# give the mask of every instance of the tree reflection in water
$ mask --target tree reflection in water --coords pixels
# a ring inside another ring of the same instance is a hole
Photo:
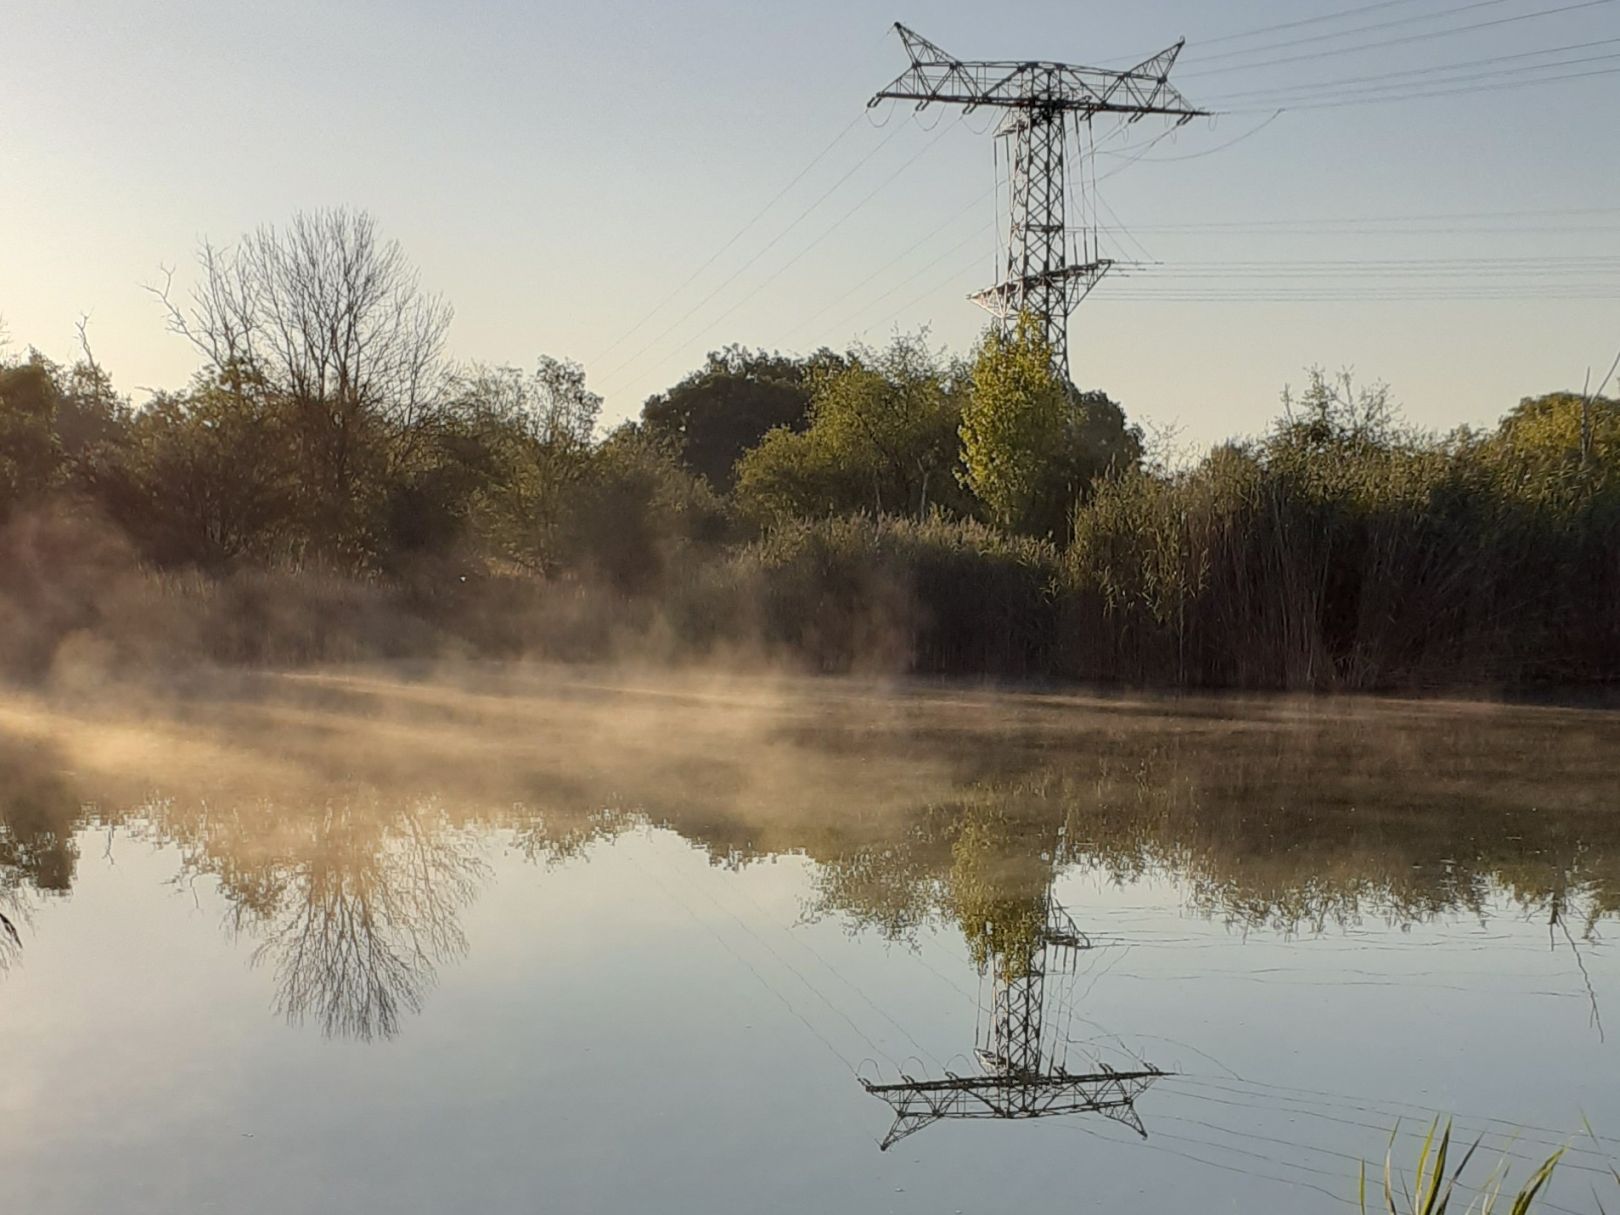
[[[726,696],[497,684],[489,689],[381,679],[314,676],[259,681],[251,694],[166,702],[137,722],[123,706],[0,711],[0,909],[28,941],[29,906],[74,884],[86,827],[127,828],[180,851],[184,879],[211,878],[229,904],[228,925],[274,978],[276,1008],[336,1036],[389,1037],[423,1002],[438,969],[468,948],[457,920],[487,874],[479,842],[501,833],[534,861],[560,864],[641,821],[666,827],[732,866],[792,853],[811,862],[812,912],[901,940],[934,923],[959,927],[974,963],[1006,984],[1023,974],[1052,922],[1051,883],[1065,872],[1091,872],[1125,883],[1150,874],[1177,881],[1190,910],[1246,928],[1309,933],[1370,918],[1401,926],[1453,913],[1535,912],[1571,948],[1620,908],[1620,817],[1615,814],[1620,717],[1579,711],[1251,701],[1140,701],[1024,696],[862,696],[823,684]],[[18,941],[0,926],[0,965],[15,957]]]
[[[62,775],[62,758],[51,746],[36,740],[12,739],[0,734],[0,972],[6,971],[22,952],[22,935],[18,926],[27,924],[33,898],[66,895],[74,882],[79,858],[77,833],[88,817],[88,810]]]
[[[253,965],[266,965],[275,977],[275,1010],[295,1025],[311,1019],[326,1034],[366,1040],[396,1035],[403,1014],[420,1012],[439,965],[461,958],[468,947],[457,917],[475,896],[488,871],[474,833],[451,825],[435,802],[400,805],[347,801],[305,811],[262,805],[221,814],[204,810],[189,822],[169,824],[182,835],[187,877],[210,874],[230,902],[229,931],[258,940],[251,954]]]

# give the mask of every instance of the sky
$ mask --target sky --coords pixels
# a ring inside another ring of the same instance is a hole
[[[965,352],[988,320],[966,297],[994,280],[1004,214],[989,115],[865,103],[907,65],[893,22],[899,19],[962,59],[1047,59],[1120,67],[1186,37],[1173,80],[1191,101],[1220,113],[1169,133],[1161,120],[1093,129],[1096,213],[1103,253],[1121,263],[1074,315],[1070,330],[1072,378],[1118,399],[1132,418],[1192,446],[1262,431],[1310,364],[1387,382],[1410,421],[1429,428],[1489,424],[1525,395],[1580,386],[1589,366],[1602,375],[1620,339],[1620,0],[1145,0],[1128,6],[1083,0],[884,0],[531,3],[262,3],[4,0],[0,81],[0,314],[12,345],[70,359],[84,313],[97,358],[135,399],[186,382],[197,362],[146,289],[171,266],[183,288],[200,238],[223,242],[317,206],[366,208],[457,310],[449,341],[455,358],[528,366],[542,353],[582,361],[612,423],[729,343],[797,352],[926,328],[934,344]]]

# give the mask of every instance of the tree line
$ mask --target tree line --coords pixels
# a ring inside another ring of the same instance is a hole
[[[68,567],[124,565],[160,582],[166,601],[202,596],[241,620],[243,585],[304,599],[297,646],[246,644],[242,628],[213,656],[299,659],[408,651],[420,636],[454,633],[476,649],[593,657],[656,634],[664,651],[708,655],[738,642],[809,665],[1268,687],[1372,687],[1451,682],[1582,682],[1620,678],[1620,406],[1599,395],[1556,393],[1520,402],[1494,430],[1427,434],[1402,425],[1385,390],[1314,372],[1264,437],[1225,444],[1184,467],[1145,458],[1141,433],[1113,400],[1060,380],[1036,325],[990,331],[965,358],[934,350],[923,335],[801,357],[729,347],[644,405],[638,418],[602,433],[600,404],[578,363],[542,355],[531,369],[455,363],[446,350],[452,312],[365,213],[334,209],[199,250],[192,289],[154,289],[167,328],[199,357],[191,383],[134,407],[82,342],[81,358],[65,367],[31,349],[0,364],[0,614],[28,624],[33,667],[68,633],[107,631],[102,580],[71,574]],[[369,622],[388,637],[325,642],[345,630],[336,603],[359,589],[388,598],[391,611]]]

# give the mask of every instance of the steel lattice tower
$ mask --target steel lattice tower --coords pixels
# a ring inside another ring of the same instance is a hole
[[[1167,79],[1184,43],[1180,41],[1127,71],[1111,71],[1053,62],[961,61],[898,22],[896,27],[911,61],[909,69],[871,99],[869,107],[886,100],[913,100],[918,110],[932,103],[1005,109],[995,135],[1008,141],[1010,176],[1010,221],[1004,280],[970,297],[1007,325],[1026,312],[1038,318],[1059,372],[1068,378],[1067,324],[1069,315],[1114,263],[1097,255],[1094,242],[1083,242],[1070,262],[1066,213],[1065,170],[1069,135],[1097,115],[1117,115],[1132,123],[1152,114],[1176,119],[1178,125],[1208,113],[1192,107]],[[1073,158],[1082,156],[1077,139]]]
[[[1011,956],[993,952],[988,964],[994,979],[992,1006],[975,1050],[982,1075],[923,1079],[903,1075],[899,1083],[883,1084],[861,1080],[864,1088],[894,1108],[894,1122],[879,1146],[884,1149],[935,1122],[947,1119],[1028,1119],[1083,1112],[1098,1113],[1147,1135],[1134,1107],[1137,1098],[1165,1073],[1151,1066],[1126,1072],[1101,1065],[1095,1070],[1082,1073],[1068,1071],[1062,1042],[1045,1031],[1046,978],[1050,972],[1073,975],[1077,954],[1091,945],[1048,889],[1044,896],[1044,923],[1031,947]]]

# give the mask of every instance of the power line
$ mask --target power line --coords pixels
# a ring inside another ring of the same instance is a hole
[[[1356,289],[1429,287],[1449,288],[1461,285],[1500,287],[1511,283],[1530,286],[1567,285],[1584,288],[1613,285],[1620,274],[1620,265],[1612,264],[1589,268],[1472,267],[1436,268],[1432,270],[1392,269],[1370,266],[1341,269],[1306,268],[1295,270],[1220,268],[1162,273],[1121,271],[1122,280],[1156,289],[1209,291],[1211,280],[1233,284],[1234,289],[1247,288],[1314,290],[1323,281]]]
[[[867,324],[858,332],[863,336],[879,324],[889,324],[932,295],[966,276],[968,267],[958,267],[879,321]],[[849,323],[899,290],[938,265],[975,238],[976,234],[970,236],[944,252],[912,275],[859,310],[849,318]],[[1174,126],[1134,146],[1136,150],[1126,160],[1093,179],[1093,193],[1097,184],[1123,172],[1140,159],[1155,146],[1174,132]],[[1106,153],[1113,156],[1126,153]]]
[[[1356,1203],[1313,1182],[1294,1177],[1284,1177],[1259,1171],[1253,1167],[1224,1163],[1166,1146],[1158,1140],[1165,1139],[1212,1148],[1218,1151],[1237,1151],[1241,1154],[1253,1155],[1220,1143],[1159,1131],[1152,1138],[1144,1140],[1131,1138],[1105,1139],[1089,1128],[1079,1124],[1072,1124],[1074,1129],[1113,1146],[1124,1144],[1170,1155],[1202,1165],[1234,1173],[1247,1178],[1256,1178],[1280,1183],[1295,1189],[1302,1187],[1310,1189],[1348,1207],[1356,1207]],[[1316,1172],[1307,1167],[1269,1157],[1260,1157],[1281,1167]]]
[[[1199,41],[1197,45],[1202,46],[1216,45],[1284,30],[1346,19],[1363,13],[1425,2],[1427,0],[1379,0],[1379,2],[1344,10],[1258,28]]]
[[[1620,52],[1602,55],[1588,56],[1519,68],[1493,68],[1478,72],[1432,81],[1433,86],[1447,87],[1505,76],[1521,80],[1527,84],[1540,83],[1545,77],[1524,77],[1525,72],[1539,72],[1600,62],[1610,62],[1620,58]],[[1382,100],[1391,93],[1391,86],[1378,85],[1308,93],[1294,101],[1283,99],[1283,109],[1310,108],[1310,103],[1335,101],[1341,99]],[[1415,82],[1395,87],[1407,91],[1420,87]]]
[[[1224,271],[1234,268],[1329,270],[1335,272],[1356,268],[1393,269],[1410,269],[1416,273],[1427,273],[1435,269],[1466,267],[1540,267],[1620,266],[1620,255],[1585,256],[1572,254],[1558,256],[1514,255],[1438,258],[1335,258],[1276,260],[1252,259],[1232,259],[1182,262],[1175,269],[1207,269]]]
[[[1273,113],[1264,119],[1251,129],[1226,142],[1211,148],[1187,154],[1159,157],[1151,157],[1145,156],[1137,158],[1141,163],[1169,163],[1200,158],[1218,153],[1237,145],[1258,134],[1286,113],[1285,108],[1279,108]]]
[[[1249,64],[1230,65],[1191,70],[1182,75],[1188,78],[1310,61],[1342,54],[1349,54],[1424,41],[1558,15],[1608,4],[1614,0],[1577,0],[1577,2],[1546,9],[1459,26],[1448,29],[1408,35],[1352,46],[1317,51]]]
[[[1610,215],[1620,216],[1620,206],[1603,207],[1561,208],[1431,213],[1411,213],[1383,216],[1337,216],[1305,219],[1277,218],[1248,219],[1239,221],[1215,221],[1170,225],[1135,225],[1137,231],[1197,231],[1227,230],[1260,226],[1271,228],[1284,226],[1325,224],[1342,225],[1393,223],[1442,222],[1527,218],[1541,218]]]
[[[907,1028],[885,1009],[878,1004],[858,985],[841,970],[830,963],[825,956],[808,941],[784,928],[783,935],[797,944],[816,959],[824,969],[847,987],[870,1008],[891,1025],[919,1051],[938,1067],[945,1066],[935,1053],[917,1039]],[[747,893],[744,885],[738,884],[732,888],[759,913],[763,920],[767,914],[765,909]],[[733,913],[733,918],[743,921]]]
[[[1149,292],[1121,290],[1110,291],[1109,300],[1157,303],[1302,303],[1497,302],[1520,303],[1532,300],[1549,301],[1613,301],[1620,298],[1620,288],[1604,289],[1525,290],[1521,288],[1496,290],[1469,288],[1448,290],[1380,291],[1371,290],[1317,289],[1309,291],[1259,291]]]
[[[846,1010],[836,1004],[795,965],[783,956],[763,937],[733,910],[722,903],[709,891],[700,884],[692,883],[692,888],[697,890],[719,910],[730,917],[742,931],[750,937],[796,978],[803,987],[819,1000],[830,1011],[840,1017],[871,1050],[886,1057],[892,1065],[895,1061],[853,1019]],[[835,1052],[848,1066],[848,1061],[835,1048]],[[859,1072],[852,1067],[852,1072]]]
[[[1535,289],[1556,287],[1583,290],[1620,288],[1620,267],[1609,267],[1578,274],[1559,272],[1464,271],[1396,274],[1376,270],[1330,273],[1315,271],[1296,273],[1225,271],[1140,277],[1120,276],[1121,283],[1127,280],[1151,290],[1204,292],[1212,290],[1318,291],[1326,284],[1333,290],[1374,290]]]
[[[1257,98],[1274,99],[1288,93],[1321,90],[1416,76],[1428,77],[1434,74],[1590,49],[1620,43],[1620,37],[1594,40],[1544,49],[1463,61],[1457,63],[1382,73],[1374,75],[1326,80],[1288,86],[1273,86],[1222,94],[1210,100],[1216,103],[1225,103],[1239,100],[1252,101]]]
[[[763,248],[757,252],[695,305],[659,334],[609,371],[605,378],[609,379],[638,359],[699,311],[781,241],[792,230],[842,186],[892,140],[902,127],[896,127],[802,211]]]
[[[1575,80],[1610,76],[1620,72],[1620,67],[1590,70],[1532,79],[1486,84],[1474,84],[1463,87],[1357,97],[1341,100],[1312,101],[1286,107],[1291,112],[1343,108],[1352,106],[1421,100],[1430,98],[1466,95],[1483,92],[1497,93]],[[1262,112],[1258,111],[1230,111],[1231,113]]]
[[[1310,283],[1292,284],[1239,283],[1226,287],[1208,283],[1129,288],[1120,283],[1110,293],[1111,298],[1192,299],[1263,299],[1270,300],[1311,299],[1471,297],[1540,298],[1620,298],[1620,283],[1519,283],[1389,284],[1368,282],[1355,284]]]
[[[986,231],[982,227],[975,230],[915,272],[849,315],[842,324],[850,324],[904,287],[910,284],[974,241],[982,238]],[[952,280],[962,277],[971,267],[957,267],[951,274]],[[910,308],[908,304],[885,320]],[[870,323],[859,332],[865,333],[871,329]]]
[[[944,289],[944,287],[963,278],[973,269],[969,267],[958,267],[947,277],[916,296],[878,322],[870,323],[860,331],[863,336],[879,324],[889,324],[929,297]]]
[[[940,264],[979,237],[980,231],[976,229],[912,273],[829,328],[835,330],[854,324],[856,320]],[[1125,162],[1093,177],[1091,194],[1106,208],[1107,204],[1095,190],[1097,182],[1106,180],[1123,171],[1173,132],[1173,127],[1150,138],[1116,151],[1099,153],[1126,157]],[[949,283],[965,276],[965,267],[950,272],[946,279],[939,281],[878,322],[869,323],[858,331],[862,334],[868,333],[877,324],[886,324]],[[913,252],[946,228],[952,221],[948,222],[908,248],[907,252],[886,265],[884,269]],[[1127,124],[1122,122],[1111,129],[1100,142],[1105,143],[1127,130]],[[999,175],[992,187],[998,194],[1002,184]],[[796,334],[808,327],[808,321],[791,332]],[[999,213],[994,227],[999,235],[1000,222]],[[863,280],[862,285],[879,276],[874,274]],[[859,289],[859,285],[846,294],[845,299]]]
[[[1094,187],[1091,192],[1091,196],[1095,204],[1099,204],[1115,222],[1115,227],[1111,229],[1104,229],[1099,225],[1095,225],[1097,230],[1116,231],[1132,244],[1145,260],[1151,262],[1153,258],[1151,253],[1122,221]]]
[[[1192,300],[1216,299],[1311,300],[1454,298],[1620,298],[1620,283],[1598,284],[1465,284],[1392,286],[1373,283],[1339,285],[1318,283],[1307,285],[1241,284],[1226,288],[1209,284],[1130,289],[1119,285],[1110,294],[1112,298],[1134,298]]]
[[[682,282],[665,296],[633,325],[594,357],[599,361],[641,328],[684,290],[750,230],[818,164],[864,119],[869,120],[868,107],[863,107],[838,133],[731,237]],[[888,32],[885,28],[877,43],[886,41]]]
[[[1433,1117],[1433,1112],[1421,1106],[1401,1102],[1349,1101],[1330,1095],[1310,1099],[1294,1096],[1261,1081],[1242,1081],[1240,1087],[1195,1075],[1179,1075],[1167,1078],[1164,1087],[1180,1096],[1223,1106],[1281,1113],[1289,1117],[1304,1116],[1331,1123],[1421,1140],[1422,1127],[1402,1129],[1399,1124],[1414,1117]],[[1602,1161],[1607,1158],[1602,1152],[1572,1143],[1526,1135],[1521,1127],[1508,1131],[1474,1127],[1475,1120],[1461,1113],[1455,1117],[1458,1137],[1475,1133],[1482,1141],[1491,1136],[1504,1141],[1501,1146],[1491,1145],[1489,1150],[1496,1154],[1538,1164],[1538,1155],[1513,1149],[1515,1143],[1537,1144],[1548,1149],[1563,1149],[1568,1157],[1586,1155]],[[1569,1168],[1608,1176],[1605,1168],[1570,1160]],[[1323,1112],[1330,1109],[1365,1114],[1383,1121],[1373,1122]],[[1229,1097],[1218,1097],[1201,1089],[1224,1093]]]
[[[1394,1119],[1415,1113],[1432,1115],[1432,1109],[1409,1102],[1392,1101],[1329,1091],[1247,1079],[1238,1082],[1248,1088],[1270,1090],[1282,1100],[1311,1104],[1307,1099],[1324,1099],[1320,1103],[1381,1115],[1391,1111]],[[1458,1117],[1474,1122],[1493,1123],[1515,1137],[1557,1148],[1568,1141],[1569,1131],[1526,1122],[1459,1112]],[[1219,1089],[1231,1083],[1229,1077],[1182,1075],[1177,1080]],[[1527,1130],[1555,1137],[1551,1140],[1538,1140],[1525,1136]],[[1620,1145],[1620,1139],[1594,1135],[1597,1141]],[[1571,1152],[1591,1152],[1589,1148],[1571,1147]],[[1301,1094],[1301,1096],[1282,1096],[1282,1094]],[[1366,1104],[1346,1104],[1350,1102],[1358,1102]],[[1236,1093],[1242,1090],[1227,1089]],[[1535,952],[1545,952],[1538,947]]]
[[[1308,18],[1283,22],[1210,38],[1194,39],[1194,46],[1201,48],[1311,25],[1347,19],[1369,12],[1404,6],[1414,3],[1427,3],[1429,0],[1378,0],[1378,2],[1348,9],[1335,11]],[[1113,56],[1103,61],[1109,63],[1138,63],[1147,56],[1139,54],[1134,56]]]
[[[1124,162],[1098,180],[1105,180],[1132,164],[1142,160],[1151,149],[1166,138],[1171,138],[1179,128],[1171,126],[1149,140],[1118,150],[1104,150],[1097,154],[1120,159]]]
[[[1322,226],[1293,228],[1284,226],[1205,230],[1191,227],[1136,225],[1134,231],[1144,233],[1194,235],[1219,238],[1352,236],[1361,237],[1551,236],[1558,237],[1604,235],[1620,231],[1620,224],[1587,224],[1583,225],[1540,225],[1453,227],[1336,227]],[[1105,225],[1102,230],[1109,233],[1113,230]]]
[[[1189,62],[1203,63],[1291,48],[1339,38],[1438,19],[1477,9],[1499,5],[1509,0],[1469,0],[1469,2],[1446,9],[1372,24],[1351,29],[1310,36],[1262,46],[1225,52],[1207,56],[1196,54],[1189,57]],[[1187,72],[1189,77],[1199,72]]]
[[[1259,291],[1270,293],[1313,293],[1326,289],[1334,292],[1357,291],[1403,291],[1410,292],[1466,290],[1620,290],[1620,268],[1610,268],[1604,271],[1578,275],[1561,274],[1457,273],[1390,275],[1374,271],[1361,274],[1342,273],[1331,276],[1316,272],[1293,275],[1264,273],[1214,272],[1201,275],[1180,275],[1130,280],[1144,290],[1193,293]]]
[[[793,1003],[765,978],[758,968],[751,963],[718,932],[713,925],[702,919],[686,901],[682,899],[649,868],[642,865],[632,854],[626,853],[637,867],[648,877],[697,924],[701,926],[779,1002],[857,1078],[860,1070],[830,1039],[813,1025]],[[856,1027],[859,1036],[875,1049],[879,1049]]]
[[[969,201],[964,207],[955,212],[942,223],[890,260],[884,263],[858,283],[834,297],[829,303],[789,332],[790,338],[806,330],[828,312],[851,297],[947,229],[972,210],[977,207],[999,187],[999,180],[990,188]]]
[[[636,332],[701,275],[751,229],[858,125],[866,115],[863,111],[856,114],[853,119],[740,228],[683,281],[666,295],[644,316],[595,356],[599,360],[610,353]]]
[[[940,131],[819,235],[774,272],[737,300],[725,311],[711,321],[704,333],[709,332],[736,312],[763,289],[773,283],[816,247],[828,236],[867,204],[870,200],[887,187],[917,160],[934,146],[962,120],[960,115],[954,122]]]
[[[1392,302],[1593,299],[1612,298],[1611,279],[1620,266],[1611,259],[1499,258],[1359,259],[1277,262],[1205,262],[1169,267],[1152,263],[1119,271],[1135,278],[1113,293],[1116,299],[1171,302]],[[1174,161],[1212,155],[1258,134],[1288,109],[1312,109],[1527,87],[1618,72],[1619,67],[1571,73],[1560,69],[1610,62],[1620,55],[1551,58],[1619,43],[1620,38],[1605,38],[1524,52],[1464,60],[1430,69],[1402,70],[1230,93],[1231,99],[1275,97],[1284,104],[1241,112],[1268,112],[1264,122],[1217,147],[1157,159],[1147,155],[1170,130],[1139,147],[1104,153],[1124,160],[1103,179],[1141,159]],[[1586,208],[1561,211],[1497,212],[1307,220],[1251,220],[1228,224],[1142,225],[1135,231],[1324,236],[1336,225],[1354,235],[1434,235],[1425,227],[1398,229],[1393,224],[1438,224],[1452,219],[1495,220],[1620,214],[1620,208]],[[1308,61],[1463,34],[1605,5],[1612,0],[1576,0],[1554,7],[1240,65],[1244,68]],[[1244,58],[1447,18],[1501,4],[1505,0],[1471,0],[1444,9],[1207,56],[1203,62]],[[970,203],[798,326],[799,333],[945,231],[977,203]],[[1307,27],[1403,6],[1408,0],[1385,1],[1222,37],[1214,42],[1228,42],[1279,30]],[[975,231],[851,314],[850,324],[930,272],[978,236]],[[874,195],[876,190],[713,323],[720,323],[804,256]],[[961,266],[877,324],[889,322],[969,271]],[[1582,236],[1607,229],[1588,225],[1496,228],[1507,233],[1545,231]],[[1109,207],[1114,224],[1103,229],[1142,246]],[[1501,65],[1530,62],[1531,79]],[[1191,76],[1240,69],[1234,65],[1196,69]]]
[[[936,267],[982,234],[975,230],[908,276],[846,316],[844,320],[830,328],[840,328],[854,323],[856,319]],[[957,268],[881,321],[868,324],[858,332],[868,333],[875,324],[888,323],[949,283],[965,276],[966,268]],[[1137,149],[1136,154],[1093,180],[1093,189],[1097,181],[1107,180],[1128,168],[1145,152],[1167,137],[1170,131],[1165,131],[1150,139],[1128,146]],[[1105,142],[1127,128],[1122,122],[1103,138]],[[1002,182],[998,179],[994,187],[999,191]],[[999,233],[1000,218],[998,214],[996,228]]]
[[[1276,304],[1366,304],[1494,302],[1521,304],[1528,300],[1580,302],[1612,302],[1620,299],[1620,290],[1588,291],[1529,292],[1518,290],[1492,293],[1475,292],[1377,293],[1318,292],[1313,294],[1153,293],[1110,291],[1109,299],[1116,302],[1158,304],[1231,303]]]
[[[1282,304],[1337,304],[1498,302],[1520,304],[1530,301],[1614,301],[1620,297],[1620,291],[1611,290],[1497,291],[1466,290],[1414,292],[1359,292],[1339,290],[1320,290],[1312,292],[1253,292],[1155,293],[1112,291],[1110,301],[1162,304],[1227,303]]]

